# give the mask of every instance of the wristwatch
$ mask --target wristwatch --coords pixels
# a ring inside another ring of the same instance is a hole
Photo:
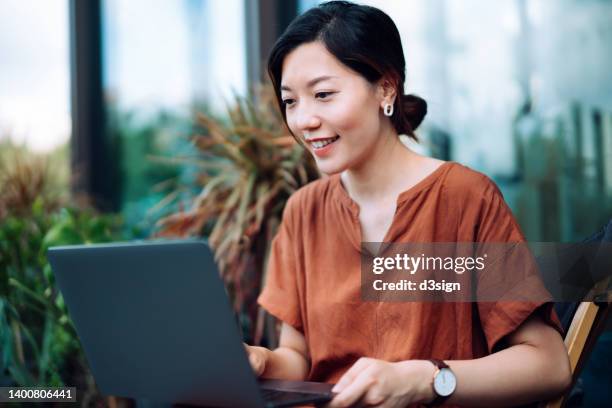
[[[436,370],[434,373],[432,381],[432,387],[436,396],[435,396],[434,400],[427,405],[431,407],[440,405],[453,394],[456,388],[457,381],[453,372],[447,364],[440,360],[434,359],[428,360],[436,366]]]

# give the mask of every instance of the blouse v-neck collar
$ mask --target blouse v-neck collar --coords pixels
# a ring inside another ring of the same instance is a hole
[[[398,209],[400,205],[432,184],[448,169],[455,163],[451,161],[446,161],[410,188],[400,193],[397,198],[396,205]],[[340,202],[350,210],[354,217],[358,217],[359,213],[359,206],[349,195],[341,181],[340,173],[331,176],[331,180],[333,190],[336,197]]]

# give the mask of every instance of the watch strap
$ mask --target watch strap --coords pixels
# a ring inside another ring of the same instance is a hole
[[[443,360],[435,359],[431,359],[428,361],[430,361],[439,369],[446,368],[450,368]]]

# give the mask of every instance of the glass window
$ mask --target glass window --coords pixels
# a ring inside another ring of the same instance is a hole
[[[189,154],[188,138],[192,130],[194,110],[220,116],[226,113],[226,104],[234,93],[245,95],[247,87],[244,5],[244,0],[182,0],[178,1],[158,0],[104,0],[103,8],[104,88],[110,136],[118,144],[121,187],[121,211],[129,225],[138,225],[145,236],[160,214],[150,212],[168,191],[153,188],[161,182],[177,180],[186,173],[179,167],[161,163],[152,158],[169,157]]]
[[[0,4],[0,142],[8,138],[35,151],[49,151],[67,142],[71,133],[68,20],[68,4],[66,0],[47,1],[19,0],[3,0]]]
[[[105,0],[103,14],[105,69],[105,88],[110,101],[125,110],[154,111],[162,108],[186,112],[194,101],[207,101],[217,110],[223,109],[223,98],[231,95],[232,89],[244,94],[246,88],[246,79],[243,4],[243,0],[226,0],[222,2],[201,0],[168,1],[164,0]]]

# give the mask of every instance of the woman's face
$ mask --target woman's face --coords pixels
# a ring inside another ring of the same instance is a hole
[[[294,135],[302,140],[315,159],[320,170],[327,174],[334,174],[348,169],[359,168],[373,151],[379,138],[384,118],[381,109],[385,101],[382,88],[371,84],[363,77],[338,61],[320,42],[311,42],[298,47],[285,57],[282,68],[281,96],[284,103],[288,126]]]

